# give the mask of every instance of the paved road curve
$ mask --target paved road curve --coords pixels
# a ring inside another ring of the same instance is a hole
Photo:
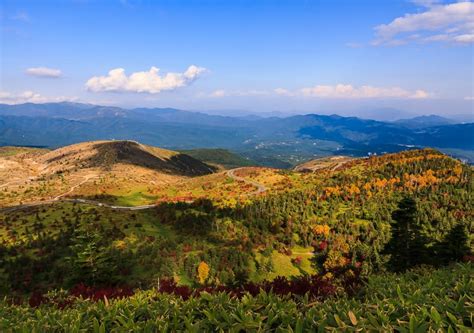
[[[235,168],[237,169],[233,169],[229,170],[226,172],[227,176],[233,179],[238,181],[242,181],[246,183],[250,184],[258,188],[257,189],[257,190],[249,194],[259,194],[265,192],[267,189],[264,185],[255,181],[249,180],[245,178],[238,176],[235,175],[235,171],[237,171],[244,168]]]

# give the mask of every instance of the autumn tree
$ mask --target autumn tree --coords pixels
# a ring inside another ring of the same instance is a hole
[[[200,284],[205,284],[206,281],[208,277],[210,268],[209,269],[209,265],[205,262],[203,261],[202,260],[198,266],[198,279]]]
[[[328,237],[330,232],[330,228],[328,225],[324,224],[325,225],[316,225],[313,227],[313,231],[316,236],[323,236],[323,238],[327,238]]]

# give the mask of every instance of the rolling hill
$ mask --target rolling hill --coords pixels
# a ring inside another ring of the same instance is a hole
[[[150,200],[154,198],[148,191],[149,185],[158,186],[175,182],[186,178],[210,174],[216,171],[216,167],[208,165],[186,154],[145,145],[132,141],[92,141],[64,147],[50,151],[43,149],[11,147],[0,149],[0,188],[4,190],[0,197],[0,202],[4,205],[20,202],[29,202],[41,200],[53,200],[68,196],[79,195],[84,196],[99,195],[103,196],[115,194],[131,198],[131,202],[138,202],[146,199]]]
[[[106,170],[111,170],[117,165],[130,165],[165,173],[189,176],[197,176],[212,173],[215,169],[188,155],[181,153],[141,144],[135,141],[94,141],[67,146],[42,155],[39,161],[45,165],[45,170],[61,172],[79,167],[83,168],[100,168]]]

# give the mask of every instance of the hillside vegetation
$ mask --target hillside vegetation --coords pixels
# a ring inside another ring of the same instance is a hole
[[[296,166],[294,169],[295,171],[306,172],[314,172],[320,170],[330,170],[334,171],[343,166],[343,164],[351,160],[352,158],[344,156],[330,156],[332,157],[327,157],[316,159],[314,159]]]
[[[0,306],[0,327],[55,327],[82,328],[99,332],[115,329],[171,330],[207,330],[211,327],[220,327],[224,330],[251,330],[272,331],[279,327],[290,327],[296,331],[330,328],[344,330],[366,329],[371,330],[462,330],[472,327],[472,257],[474,209],[472,168],[435,150],[425,149],[361,159],[344,159],[334,165],[334,160],[312,162],[315,171],[302,172],[256,167],[245,167],[225,172],[179,180],[165,185],[149,184],[169,193],[170,198],[140,210],[124,210],[84,201],[54,200],[43,205],[21,206],[0,210],[0,292],[7,297]],[[64,151],[38,155],[50,161],[53,170],[61,165],[74,170],[74,159]],[[104,163],[104,157],[78,150],[81,163]],[[113,178],[112,170],[98,168],[110,176],[101,178],[96,187],[106,187]],[[122,152],[115,151],[106,161],[123,161]],[[467,261],[464,265],[441,268],[456,261]],[[97,196],[95,200],[106,200],[107,196]],[[33,311],[26,303],[39,308]],[[187,191],[188,197],[179,199]]]
[[[332,298],[322,302],[313,302],[304,297],[277,296],[273,293],[258,292],[254,294],[246,293],[239,298],[223,293],[213,295],[206,293],[187,299],[155,289],[138,293],[128,298],[115,300],[103,298],[98,301],[78,299],[60,292],[48,294],[40,308],[34,308],[27,305],[12,305],[0,300],[0,330],[21,332],[59,331],[76,332],[83,330],[90,332],[105,332],[132,331],[136,332],[217,331],[239,332],[243,331],[272,332],[285,330],[291,332],[360,331],[387,332],[391,331],[406,332],[470,332],[473,328],[473,300],[474,284],[472,278],[474,271],[473,265],[465,264],[437,270],[419,269],[400,275],[387,274],[370,277],[363,289],[353,297]]]
[[[125,284],[133,286],[150,286],[158,278],[171,278],[182,284],[193,286],[201,284],[196,272],[199,263],[206,262],[210,267],[205,283],[226,284],[247,281],[256,282],[282,275],[293,276],[320,274],[330,277],[336,271],[357,268],[364,274],[387,269],[396,270],[406,269],[396,262],[437,265],[461,258],[469,253],[473,228],[472,168],[433,150],[419,150],[372,158],[346,161],[337,170],[323,169],[313,173],[302,173],[261,168],[240,168],[232,174],[238,179],[251,180],[266,187],[266,191],[257,195],[251,184],[240,185],[227,193],[225,200],[212,201],[214,190],[218,199],[224,194],[215,186],[221,181],[225,184],[228,177],[211,179],[203,177],[214,184],[202,193],[202,197],[191,202],[163,202],[150,209],[135,211],[125,211],[79,203],[61,202],[0,213],[3,263],[2,284],[6,289],[19,291],[46,290],[57,287],[68,288],[79,282],[98,284]],[[405,249],[391,246],[390,241],[395,233],[410,240]],[[409,220],[398,217],[405,210]],[[413,224],[404,227],[401,221]],[[241,182],[234,179],[230,185]]]
[[[231,169],[241,167],[250,166],[254,166],[257,164],[255,162],[249,159],[243,157],[237,154],[225,149],[195,149],[191,150],[182,150],[182,152],[206,163],[219,166],[225,169]]]

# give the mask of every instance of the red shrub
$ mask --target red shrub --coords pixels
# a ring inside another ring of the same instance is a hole
[[[327,250],[325,249],[328,247],[328,243],[327,241],[323,241],[319,244],[318,249],[321,251]]]
[[[82,283],[77,285],[70,289],[69,294],[74,297],[80,297],[96,301],[103,300],[105,296],[107,299],[120,298],[128,297],[134,294],[133,290],[129,287],[93,287],[87,286]]]

